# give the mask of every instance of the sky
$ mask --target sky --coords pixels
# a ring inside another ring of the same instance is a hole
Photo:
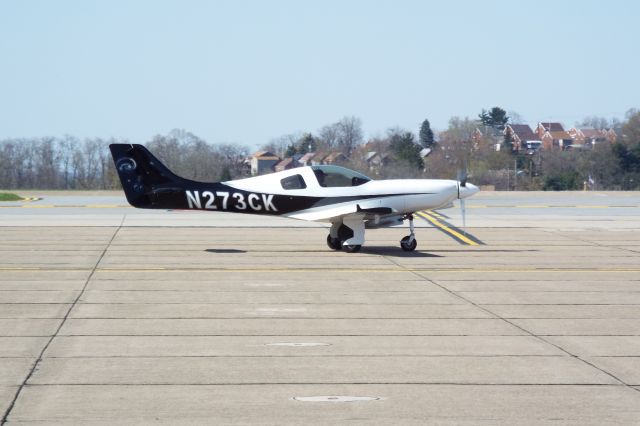
[[[426,117],[435,129],[445,129],[451,116],[476,118],[481,109],[496,106],[516,112],[532,125],[540,121],[559,121],[570,127],[586,116],[623,117],[627,109],[640,107],[640,25],[640,2],[627,0],[535,1],[407,1],[344,0],[302,1],[91,0],[21,1],[0,0],[0,138],[74,135],[80,137],[119,137],[141,144],[174,128],[185,129],[212,143],[234,143],[256,147],[284,134],[313,131],[349,115],[361,118],[366,137],[381,135],[390,127],[401,127],[416,132]]]

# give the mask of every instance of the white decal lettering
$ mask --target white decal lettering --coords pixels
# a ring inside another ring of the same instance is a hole
[[[234,193],[232,197],[236,199],[236,203],[235,207],[240,210],[244,210],[248,207],[244,200],[244,195],[240,193]]]
[[[186,191],[186,194],[188,202],[189,208],[202,208],[201,206],[201,202],[198,191]]]
[[[216,192],[216,195],[220,197],[223,197],[222,205],[222,209],[225,210],[227,209],[227,202],[229,197],[229,193],[227,192]]]
[[[264,194],[262,194],[262,198],[264,206],[265,206],[265,210],[269,211],[270,210],[276,212],[278,211],[273,203],[273,199],[274,195],[272,194],[268,195]]]
[[[206,191],[202,193],[203,198],[207,198],[208,200],[205,205],[205,209],[209,209],[213,210],[218,208],[212,203],[214,203],[215,197],[213,193],[209,191]]]
[[[249,193],[248,200],[249,205],[253,210],[257,211],[262,210],[262,206],[259,204],[254,204],[254,201],[258,201],[259,200],[259,196],[256,194],[252,194],[254,193],[250,194]]]

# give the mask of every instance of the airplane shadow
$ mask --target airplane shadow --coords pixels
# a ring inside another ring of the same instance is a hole
[[[450,250],[431,250],[431,252],[446,253],[450,253],[473,252],[480,252],[485,253],[489,252],[498,253],[515,253],[534,252],[538,252],[541,250],[533,249],[516,250],[508,249],[503,250],[499,249],[490,249],[486,250],[484,249],[480,250],[468,249],[452,249]]]
[[[224,254],[229,254],[248,253],[244,250],[234,249],[206,249],[203,251],[211,253]]]
[[[412,252],[406,252],[397,247],[373,246],[365,246],[361,248],[361,253],[393,257],[414,258],[426,257],[437,258],[442,256],[436,254],[432,254],[431,252],[417,250]]]

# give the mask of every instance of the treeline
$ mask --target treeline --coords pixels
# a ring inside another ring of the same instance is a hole
[[[115,176],[108,150],[108,144],[120,142],[114,139],[105,140],[100,138],[80,140],[71,136],[67,136],[60,138],[49,137],[29,139],[9,139],[0,141],[0,188],[14,189],[106,189],[116,187]]]
[[[59,138],[50,137],[26,139],[8,139],[0,141],[0,188],[9,189],[118,189],[120,185],[108,147],[111,143],[130,143],[126,140],[94,138],[80,139],[70,136]],[[184,130],[173,130],[167,135],[157,135],[145,145],[171,169],[179,175],[202,181],[226,180],[244,175],[244,160],[248,152],[246,148],[234,145],[213,145]]]
[[[555,149],[538,151],[534,154],[517,152],[506,148],[499,126],[518,121],[516,113],[492,115],[483,110],[477,119],[452,117],[447,129],[435,135],[426,119],[417,133],[396,127],[382,135],[364,141],[361,121],[355,117],[347,117],[314,131],[287,134],[264,144],[261,148],[283,157],[299,156],[307,152],[343,153],[342,165],[361,171],[375,178],[456,178],[457,172],[467,167],[470,181],[482,185],[491,185],[500,190],[560,190],[589,188],[601,190],[640,189],[640,112],[633,110],[628,112],[624,121],[602,119],[595,117],[587,118],[577,126],[613,128],[618,136],[616,143],[601,142],[588,149],[561,150]],[[120,186],[108,148],[110,143],[128,143],[128,140],[95,138],[79,139],[72,136],[24,139],[6,139],[0,141],[0,189],[116,189]],[[165,135],[157,135],[144,144],[177,175],[204,182],[226,180],[248,176],[251,168],[246,158],[254,153],[246,147],[229,144],[211,144],[191,133],[183,130],[174,130]],[[371,161],[371,152],[377,153],[376,161]],[[504,147],[496,152],[496,144]]]

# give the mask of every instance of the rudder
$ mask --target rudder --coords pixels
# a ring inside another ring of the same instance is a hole
[[[164,208],[156,203],[159,193],[181,192],[189,181],[174,174],[155,157],[143,145],[133,144],[113,144],[109,146],[115,166],[128,202],[133,206],[139,208]]]

